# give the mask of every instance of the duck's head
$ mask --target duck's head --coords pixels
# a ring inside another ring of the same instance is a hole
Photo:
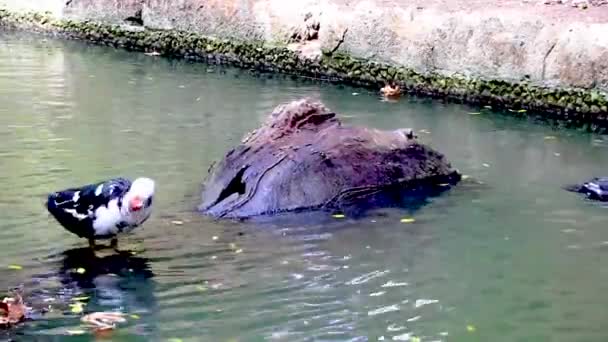
[[[126,206],[129,213],[147,212],[151,207],[155,191],[155,182],[149,178],[141,177],[134,180],[128,192],[124,197],[123,202]]]

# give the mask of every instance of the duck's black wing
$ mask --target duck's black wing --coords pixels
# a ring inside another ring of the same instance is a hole
[[[46,207],[50,214],[66,229],[80,237],[89,238],[94,236],[93,223],[95,219],[95,210],[101,206],[107,206],[110,200],[117,198],[121,198],[129,189],[132,183],[128,180],[123,178],[116,178],[107,181],[86,185],[79,187],[70,188],[55,192],[49,195],[46,202]]]

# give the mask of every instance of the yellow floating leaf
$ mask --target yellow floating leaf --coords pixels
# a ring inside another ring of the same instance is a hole
[[[178,220],[171,221],[172,224],[177,225],[183,225],[184,223],[184,222],[179,220]]]
[[[343,214],[336,214],[332,215],[333,218],[342,219],[340,218],[345,218],[345,215]]]
[[[83,274],[87,271],[83,268],[77,268],[76,272],[79,274]]]
[[[23,269],[23,267],[19,265],[9,265],[8,268],[14,270],[19,270]]]
[[[76,297],[72,298],[72,301],[84,301],[90,298],[89,296],[82,296],[80,297]]]
[[[554,136],[545,136],[544,139],[547,140],[553,140],[558,139]]]
[[[466,329],[467,329],[468,332],[474,332],[476,331],[476,327],[472,325],[467,325]]]
[[[78,302],[74,304],[70,304],[72,314],[73,313],[82,313],[84,309],[83,308],[84,304],[79,302]]]
[[[520,113],[524,113],[528,111],[525,109],[521,109],[516,112]]]
[[[480,112],[470,112],[467,114],[472,115],[479,115],[482,113]]]
[[[418,337],[414,336],[412,337],[411,337],[410,341],[415,342],[421,342],[421,339]]]
[[[415,222],[415,219],[413,218],[403,218],[399,221],[402,223],[411,223]]]
[[[133,319],[140,319],[140,316],[136,314],[132,314],[129,316]]]

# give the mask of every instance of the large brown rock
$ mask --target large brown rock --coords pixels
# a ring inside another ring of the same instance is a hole
[[[303,99],[279,106],[273,111],[264,125],[251,133],[216,165],[211,170],[202,195],[203,201],[199,209],[204,213],[216,217],[239,218],[284,212],[318,209],[345,210],[397,205],[411,194],[419,195],[439,188],[446,189],[460,180],[460,175],[451,166],[442,154],[416,141],[410,129],[387,131],[343,125],[335,114],[321,104],[307,99]]]

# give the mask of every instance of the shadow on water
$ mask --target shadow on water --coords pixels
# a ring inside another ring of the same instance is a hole
[[[157,310],[157,301],[154,294],[156,290],[153,273],[147,258],[135,255],[127,251],[94,251],[88,247],[68,249],[61,253],[49,256],[46,261],[55,265],[56,271],[48,273],[35,275],[23,285],[29,288],[26,300],[31,309],[28,322],[9,334],[30,338],[38,338],[42,335],[62,340],[75,331],[80,331],[84,328],[80,322],[81,316],[89,313],[107,311],[118,311],[127,314],[126,329],[121,329],[120,335],[129,335],[128,340],[141,336],[154,334],[154,327],[146,325],[150,319],[154,321]],[[81,309],[74,310],[75,305],[82,304]],[[131,319],[134,315],[138,320]]]
[[[62,282],[67,285],[72,283],[83,289],[92,289],[96,288],[96,279],[101,276],[108,275],[112,275],[121,278],[125,281],[144,281],[154,276],[150,268],[148,260],[145,258],[136,256],[127,251],[119,251],[115,253],[103,256],[99,256],[99,251],[94,251],[87,247],[67,250],[61,254],[63,260],[60,266],[59,274]]]

